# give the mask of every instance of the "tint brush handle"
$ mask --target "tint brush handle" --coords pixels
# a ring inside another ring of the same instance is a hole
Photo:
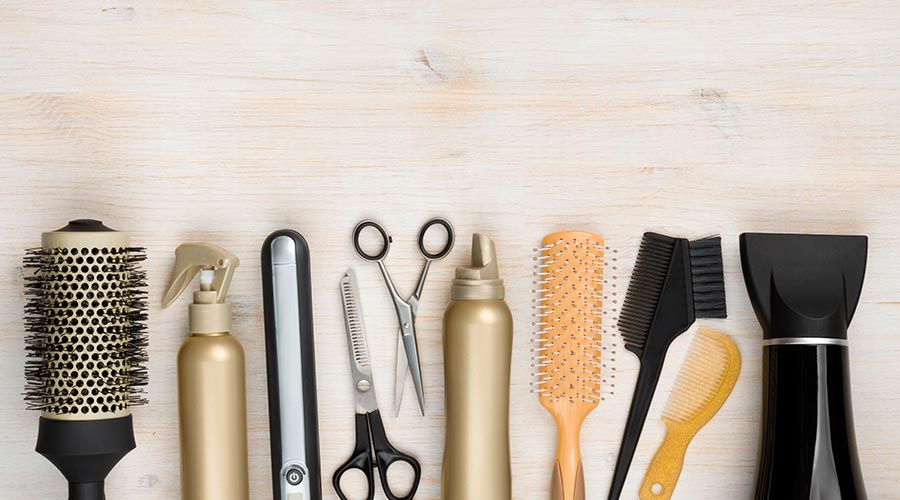
[[[662,359],[656,361],[646,360],[642,361],[619,453],[609,493],[608,500],[618,500],[621,495],[639,440],[655,391],[663,366]]]

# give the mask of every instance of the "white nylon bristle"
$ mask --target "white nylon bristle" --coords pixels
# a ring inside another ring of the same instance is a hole
[[[670,397],[663,413],[663,417],[679,422],[687,422],[706,406],[719,389],[728,370],[729,354],[725,346],[701,330],[697,335],[680,370]]]
[[[614,325],[618,315],[618,307],[616,275],[617,253],[590,240],[582,241],[574,240],[558,240],[551,244],[535,249],[533,313],[534,338],[532,339],[533,373],[532,391],[542,397],[560,401],[596,403],[613,394],[615,386],[615,357],[616,349]],[[562,270],[571,270],[569,258],[577,258],[578,262],[571,263],[588,272],[593,272],[596,277],[579,278],[577,283],[567,283],[559,276]],[[548,317],[552,311],[572,315],[572,323],[590,325],[586,327],[578,326],[579,331],[565,333],[566,325],[551,321]],[[562,355],[560,349],[568,349],[571,356]],[[574,359],[576,366],[568,366],[566,361]],[[604,259],[604,252],[613,255],[612,259]],[[569,307],[576,307],[576,311],[569,311]],[[586,364],[581,359],[592,360]]]

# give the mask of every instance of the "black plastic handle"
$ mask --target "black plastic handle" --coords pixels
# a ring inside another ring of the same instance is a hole
[[[617,461],[609,493],[608,500],[619,500],[629,469],[633,459],[663,366],[663,358],[650,360],[642,359],[641,365]]]
[[[78,483],[72,482],[69,483],[69,491],[68,500],[105,500],[104,482],[99,482]]]
[[[380,224],[372,220],[364,220],[356,225],[353,231],[353,241],[356,252],[362,258],[367,261],[376,262],[384,260],[388,253],[392,239]],[[383,246],[379,253],[372,255],[365,252],[360,245],[360,238],[362,231],[371,227],[378,231],[383,241]]]
[[[421,227],[418,237],[418,246],[421,254],[428,260],[437,260],[441,259],[450,253],[454,245],[455,237],[452,226],[448,220],[438,217],[429,220]],[[425,237],[428,231],[435,226],[439,226],[443,227],[447,234],[447,241],[443,249],[435,253],[429,252],[426,248],[424,242]]]
[[[419,462],[413,457],[403,453],[394,448],[388,441],[379,409],[368,414],[373,446],[375,450],[375,458],[385,496],[390,500],[409,500],[413,499],[418,487],[421,477],[421,468]],[[389,483],[387,473],[389,468],[399,462],[403,462],[409,465],[414,473],[413,482],[409,491],[406,496],[398,496],[392,490]]]
[[[341,487],[341,481],[344,475],[349,471],[355,469],[362,471],[366,477],[368,485],[368,491],[367,500],[374,500],[374,480],[372,456],[370,446],[369,433],[368,414],[358,414],[356,416],[356,442],[355,449],[350,459],[337,469],[333,477],[333,485],[337,493],[341,500],[348,500]]]
[[[127,416],[112,419],[81,421],[71,421],[40,418],[36,451],[50,460],[68,480],[68,500],[105,500],[104,481],[111,469],[131,450],[135,448],[132,414]]]

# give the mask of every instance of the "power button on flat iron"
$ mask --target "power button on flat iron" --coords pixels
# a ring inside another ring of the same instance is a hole
[[[287,482],[291,485],[295,486],[301,483],[303,479],[303,473],[300,469],[296,468],[292,468],[287,471],[285,475]]]

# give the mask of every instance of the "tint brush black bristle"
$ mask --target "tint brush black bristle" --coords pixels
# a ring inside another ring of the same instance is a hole
[[[691,270],[691,279],[693,286],[693,297],[695,316],[699,318],[727,318],[725,296],[721,238],[717,236],[693,241],[690,242],[689,247]]]

